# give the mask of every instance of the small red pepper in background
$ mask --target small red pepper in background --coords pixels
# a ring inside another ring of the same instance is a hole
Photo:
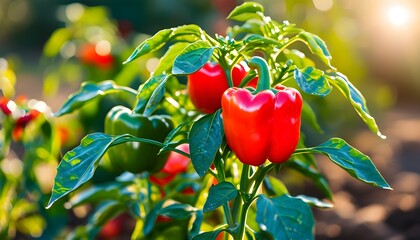
[[[228,87],[228,81],[225,73],[220,64],[208,62],[198,71],[189,75],[188,78],[188,91],[191,101],[196,108],[200,111],[207,114],[212,113],[221,108],[221,102],[220,100],[224,92]],[[236,65],[235,65],[232,71],[232,80],[234,86],[238,86],[247,74],[247,67],[244,61]],[[254,77],[248,85],[254,87],[258,79]]]
[[[253,57],[249,63],[251,67],[256,67],[260,76],[256,92],[251,92],[247,89],[231,88],[225,91],[222,97],[222,112],[225,135],[229,146],[242,163],[257,166],[263,164],[267,159],[274,163],[281,163],[287,161],[296,148],[299,139],[300,131],[300,120],[302,105],[302,98],[299,92],[292,88],[288,88],[281,85],[277,85],[274,90],[270,88],[270,77],[267,63],[263,58],[257,57]]]
[[[151,176],[150,175],[150,180],[155,183],[162,186],[167,184],[171,182],[176,176],[177,174],[186,172],[187,170],[188,165],[190,162],[190,158],[187,157],[176,152],[170,152],[167,161],[164,166],[162,170],[158,173]],[[184,152],[189,153],[189,145],[187,144],[181,144],[176,148]]]
[[[10,101],[10,100],[5,97],[1,97],[0,100],[0,108],[5,115],[11,115],[12,113],[12,112],[8,105]]]
[[[25,127],[32,121],[38,117],[41,113],[38,111],[34,109],[31,109],[29,112],[24,115],[20,117],[16,120],[15,125],[13,129],[12,136],[13,140],[17,141],[21,140]]]
[[[83,45],[80,49],[79,56],[83,64],[90,65],[100,68],[104,69],[108,69],[112,67],[114,61],[114,57],[110,54],[104,54],[102,55],[98,53],[96,47],[97,45],[90,43]]]

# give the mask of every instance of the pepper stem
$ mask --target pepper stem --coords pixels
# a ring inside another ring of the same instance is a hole
[[[258,93],[261,91],[265,90],[270,89],[271,79],[271,77],[268,64],[264,58],[257,56],[253,56],[250,60],[248,64],[250,68],[256,69],[258,73],[259,76],[258,81],[257,88],[254,93]]]

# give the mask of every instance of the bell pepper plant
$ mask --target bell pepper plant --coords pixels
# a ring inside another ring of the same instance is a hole
[[[124,63],[126,67],[153,54],[159,57],[159,62],[149,78],[142,83],[137,90],[125,85],[120,85],[110,80],[83,83],[80,90],[72,94],[55,115],[58,116],[68,114],[105,95],[125,96],[127,107],[117,106],[110,110],[105,120],[105,132],[90,133],[82,139],[80,145],[65,154],[58,167],[48,208],[64,197],[72,193],[66,206],[71,208],[88,204],[93,207],[88,222],[73,231],[74,238],[94,238],[107,221],[122,213],[128,213],[134,224],[131,234],[131,239],[236,239],[313,239],[315,225],[311,207],[332,208],[333,195],[323,172],[317,166],[317,155],[324,154],[335,164],[357,180],[384,189],[391,189],[368,156],[362,153],[340,138],[334,137],[315,146],[307,146],[309,136],[300,124],[319,129],[317,114],[310,105],[318,104],[313,98],[338,97],[329,95],[333,87],[347,99],[350,104],[372,132],[383,138],[375,121],[369,112],[364,97],[350,81],[331,64],[331,57],[325,42],[319,37],[286,21],[280,23],[264,15],[263,5],[253,2],[246,2],[233,10],[227,18],[237,24],[228,28],[225,36],[219,35],[212,36],[196,25],[185,25],[162,30],[141,42]],[[302,194],[291,194],[280,176],[289,168],[301,173],[301,182],[308,178],[325,195],[320,199]],[[121,168],[121,174],[106,184],[97,184],[90,182],[97,168],[109,158],[116,168]],[[308,47],[308,56],[294,48],[299,41]],[[315,57],[320,61],[309,61]],[[310,143],[318,142],[313,138]]]

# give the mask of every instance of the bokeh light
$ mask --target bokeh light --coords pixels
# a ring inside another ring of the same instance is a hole
[[[394,5],[396,6],[391,6],[388,8],[387,15],[388,19],[390,22],[392,24],[399,27],[407,24],[409,19],[409,12],[407,8],[399,5]]]

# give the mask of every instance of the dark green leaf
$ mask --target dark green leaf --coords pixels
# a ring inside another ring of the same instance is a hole
[[[331,67],[330,61],[332,57],[331,56],[326,45],[324,41],[316,35],[313,34],[308,32],[300,32],[299,37],[305,41],[309,47],[310,51],[314,54],[318,56],[324,63]]]
[[[291,197],[285,194],[283,195],[272,199],[260,194],[256,204],[257,208],[257,215],[256,220],[262,230],[271,234],[276,239],[314,239],[314,219],[310,207],[300,199]]]
[[[381,134],[374,118],[370,114],[367,107],[365,98],[363,96],[353,84],[348,80],[346,76],[341,73],[337,72],[329,73],[328,72],[327,77],[331,82],[333,84],[350,100],[350,102],[356,111],[367,125],[371,131],[375,132],[378,136],[384,139],[387,138]]]
[[[263,13],[264,13],[264,9],[262,5],[258,3],[254,2],[246,2],[241,5],[236,7],[228,16],[227,19],[245,22],[246,21],[250,19],[255,18],[261,19],[261,17],[257,14],[258,12]]]
[[[120,203],[113,201],[107,201],[100,204],[100,205],[95,208],[91,216],[89,217],[88,222],[85,229],[85,233],[78,233],[83,235],[83,237],[90,239],[95,239],[95,238],[100,231],[101,228],[109,221],[124,211],[124,207],[125,206]]]
[[[48,208],[57,200],[78,188],[78,187],[92,178],[99,163],[99,161],[110,147],[129,141],[136,142],[145,142],[153,144],[161,145],[162,143],[153,140],[135,137],[131,135],[127,134],[116,136],[112,136],[102,133],[92,133],[83,138],[80,145],[65,154],[57,169],[57,174],[54,180],[54,185],[52,190],[52,194],[47,207]]]
[[[203,220],[204,215],[202,210],[197,210],[195,215],[195,219],[192,225],[191,229],[188,234],[189,238],[190,239],[191,239],[197,235],[200,231],[200,230]]]
[[[57,174],[54,180],[54,185],[51,197],[47,207],[48,209],[55,201],[76,189],[81,185],[89,180],[93,175],[101,157],[104,155],[107,150],[117,138],[101,133],[94,133],[88,135],[82,139],[81,144],[77,147],[65,154],[57,169]]]
[[[138,92],[136,105],[133,111],[137,113],[141,113],[147,116],[151,115],[154,111],[162,99],[164,95],[165,88],[165,84],[169,76],[164,74],[159,75],[151,77],[144,83],[140,86]]]
[[[331,208],[334,206],[331,203],[325,202],[318,199],[314,197],[310,197],[305,195],[298,195],[294,197],[300,199],[306,203],[312,206],[320,208]]]
[[[308,154],[304,154],[306,155],[294,156],[293,156],[292,160],[286,162],[287,166],[292,168],[296,170],[304,176],[309,178],[312,180],[316,187],[317,187],[325,194],[328,199],[332,200],[333,198],[333,194],[331,190],[328,182],[324,175],[320,172],[315,164],[314,160],[312,155]]]
[[[102,203],[95,209],[94,213],[89,217],[89,218],[88,222],[96,226],[103,226],[105,223],[114,218],[124,211],[125,208],[124,205],[116,201],[106,201]]]
[[[130,88],[116,85],[112,80],[108,80],[101,82],[97,83],[91,82],[85,82],[81,84],[81,88],[76,92],[70,95],[64,104],[55,114],[55,116],[61,116],[72,112],[80,108],[89,102],[97,98],[108,94],[120,92],[127,92],[133,95],[137,95],[136,91]]]
[[[305,92],[309,94],[321,96],[325,96],[329,94],[331,90],[331,87],[329,83],[325,77],[323,71],[316,69],[312,67],[308,67],[301,70],[297,68],[295,69],[294,73],[294,77],[297,83],[301,89]]]
[[[200,40],[190,44],[178,55],[174,61],[174,64],[172,69],[172,73],[176,75],[184,75],[193,73],[199,70],[206,63],[210,60],[214,50],[214,48],[204,41]]]
[[[220,114],[220,109],[214,113],[207,115],[203,117],[193,124],[190,132],[189,139],[190,148],[192,164],[199,176],[203,177],[211,165],[215,157],[218,150],[222,143],[224,133],[222,120]]]
[[[184,42],[178,42],[180,43],[176,43],[170,47],[169,48],[166,52],[161,58],[158,65],[155,70],[153,74],[156,75],[161,74],[166,72],[169,73],[172,68],[175,59],[180,53],[186,47],[188,43]]]
[[[317,118],[315,113],[307,101],[304,101],[304,103],[302,109],[302,120],[308,124],[311,127],[320,133],[324,133],[323,132],[319,124],[318,123]]]
[[[183,204],[175,203],[160,209],[158,212],[158,215],[164,215],[172,219],[184,219],[188,218],[197,211],[197,209],[188,204]]]
[[[193,239],[194,240],[215,240],[219,234],[219,233],[223,230],[219,229],[211,232],[205,232],[195,236]]]
[[[143,228],[143,233],[145,236],[149,235],[152,231],[155,225],[158,215],[159,210],[160,210],[165,202],[166,201],[162,200],[155,204],[151,211],[149,211],[146,217]]]
[[[369,157],[365,155],[353,147],[343,140],[339,138],[333,138],[328,141],[316,147],[312,148],[313,151],[325,154],[336,164],[342,168],[346,171],[352,176],[361,181],[371,185],[379,187],[385,189],[392,189],[381,175]]]
[[[155,35],[142,42],[134,51],[131,55],[123,64],[129,63],[137,58],[142,56],[148,53],[154,52],[158,50],[164,46],[166,44],[174,30],[172,29],[163,29],[155,34]]]
[[[203,211],[206,212],[211,211],[215,209],[233,199],[237,196],[238,192],[238,190],[234,187],[232,183],[228,182],[220,182],[219,184],[215,185],[210,188],[208,196],[203,208]]]

